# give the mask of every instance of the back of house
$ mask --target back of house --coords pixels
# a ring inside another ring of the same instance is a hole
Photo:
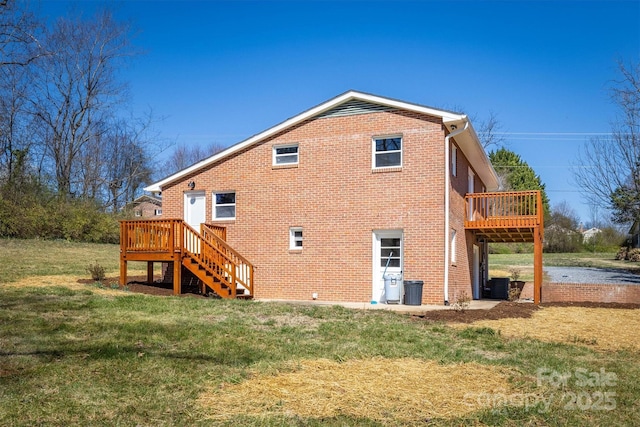
[[[466,194],[497,189],[497,178],[466,115],[354,91],[350,91],[321,104],[148,187],[147,191],[162,193],[162,218],[182,219],[198,230],[201,222],[225,228],[227,243],[255,265],[253,297],[261,299],[310,300],[345,302],[403,302],[403,288],[398,299],[389,287],[422,283],[420,303],[443,304],[464,294],[478,298],[479,281],[486,277],[486,243],[464,228]]]

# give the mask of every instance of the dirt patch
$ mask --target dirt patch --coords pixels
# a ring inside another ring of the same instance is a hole
[[[237,384],[223,383],[204,392],[199,399],[211,418],[217,420],[228,420],[241,415],[259,417],[284,415],[320,419],[343,415],[375,420],[386,425],[423,425],[432,418],[453,418],[482,409],[489,404],[491,399],[481,398],[489,393],[516,393],[509,379],[518,374],[503,367],[482,365],[477,363],[441,364],[435,361],[409,358],[403,359],[372,358],[339,362],[323,359],[294,361],[273,374],[255,372],[247,380]]]
[[[640,304],[604,303],[582,302],[571,303],[569,302],[540,304],[512,302],[505,301],[488,310],[466,310],[462,311],[450,310],[439,310],[429,311],[412,317],[433,321],[438,321],[452,323],[472,323],[480,321],[505,319],[514,318],[531,318],[534,313],[543,308],[548,307],[572,307],[595,308],[624,309],[640,309]]]
[[[151,284],[146,284],[146,276],[129,276],[126,290],[130,292],[158,296],[173,296],[173,283],[165,283],[155,282]],[[200,292],[199,286],[187,286],[183,285],[181,296],[204,297]],[[108,277],[98,282],[107,288],[112,288],[117,285],[119,281],[119,277]],[[78,279],[77,282],[83,284],[94,284],[98,281],[91,279]],[[123,287],[118,287],[115,289],[126,289]]]

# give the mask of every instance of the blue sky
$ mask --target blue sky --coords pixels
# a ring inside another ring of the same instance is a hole
[[[617,60],[640,61],[640,1],[351,1],[177,1],[132,0],[115,3],[117,17],[132,21],[138,32],[134,44],[145,51],[122,75],[130,84],[132,109],[139,113],[149,108],[163,120],[156,125],[163,140],[180,144],[231,145],[350,89],[470,114],[478,122],[494,112],[501,123],[507,148],[517,153],[535,169],[545,183],[552,205],[566,200],[586,222],[593,216],[572,180],[570,167],[577,162],[576,154],[587,139],[608,132],[617,112],[607,93],[612,81],[618,77]],[[42,12],[52,17],[65,12],[69,3],[61,0],[42,0]],[[100,3],[85,0],[77,5],[90,10]]]

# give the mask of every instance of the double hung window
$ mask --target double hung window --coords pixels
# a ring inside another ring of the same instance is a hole
[[[402,167],[402,137],[398,136],[399,137],[373,138],[373,162],[374,168]]]
[[[213,212],[214,219],[235,219],[236,215],[236,196],[235,192],[220,192],[218,193],[214,193],[214,207]]]

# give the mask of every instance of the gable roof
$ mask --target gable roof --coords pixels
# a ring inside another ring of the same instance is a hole
[[[261,141],[303,121],[315,117],[324,117],[351,114],[362,114],[374,111],[381,111],[397,109],[420,113],[441,118],[449,132],[469,121],[468,131],[462,133],[455,138],[456,142],[472,165],[474,169],[489,191],[495,190],[499,187],[498,178],[467,116],[463,114],[448,111],[356,91],[350,90],[301,113],[195,164],[164,178],[159,181],[144,188],[145,191],[160,192],[164,186],[182,178]]]
[[[127,203],[126,206],[135,206],[146,202],[159,206],[163,205],[162,204],[162,199],[153,195],[146,195],[146,194],[140,196],[134,200],[130,202]]]

